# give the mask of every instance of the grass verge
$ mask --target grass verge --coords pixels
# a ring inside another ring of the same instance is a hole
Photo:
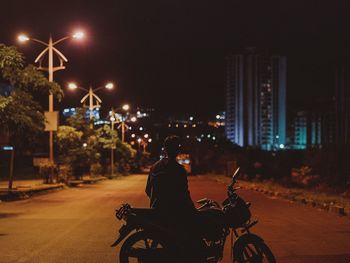
[[[350,211],[350,199],[339,195],[335,195],[321,192],[309,189],[296,188],[290,187],[292,188],[286,187],[270,181],[250,181],[238,180],[238,186],[245,189],[249,189],[259,191],[267,194],[281,197],[285,199],[307,204],[328,210],[332,207],[336,207],[343,208],[344,212],[349,215]],[[229,177],[222,175],[207,174],[201,176],[203,177],[215,180],[222,183],[229,184],[231,180]]]

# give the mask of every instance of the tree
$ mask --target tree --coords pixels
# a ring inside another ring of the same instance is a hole
[[[88,161],[88,154],[83,144],[83,139],[82,141],[83,134],[81,131],[77,131],[75,128],[68,126],[63,125],[59,127],[56,136],[56,140],[59,148],[60,158],[60,162],[69,165],[72,170],[74,176],[80,178],[87,169]]]
[[[25,63],[23,55],[17,51],[15,47],[10,47],[0,43],[0,81],[6,82],[14,88],[10,96],[6,97],[0,95],[0,129],[9,132],[11,144],[18,150],[30,150],[34,148],[40,133],[44,132],[45,120],[42,107],[39,103],[40,96],[48,95],[49,93],[53,94],[56,98],[61,99],[63,95],[63,91],[57,83],[48,81],[42,72],[38,71],[33,65],[24,66]]]
[[[67,119],[67,123],[72,127],[79,131],[82,131],[84,137],[88,137],[89,135],[93,134],[94,130],[92,129],[90,129],[89,122],[86,117],[87,108],[82,108],[78,107],[76,108],[75,109],[75,113]]]
[[[108,155],[111,148],[115,148],[115,156],[116,160],[119,164],[119,171],[123,173],[127,173],[130,169],[130,164],[133,160],[136,155],[136,151],[128,144],[121,141],[118,136],[117,131],[111,129],[111,127],[105,124],[104,126],[96,130],[96,136],[99,147],[100,148],[99,152],[103,153],[103,155],[106,159]]]

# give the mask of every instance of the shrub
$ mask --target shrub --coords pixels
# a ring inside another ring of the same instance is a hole
[[[102,174],[102,167],[100,163],[95,163],[91,165],[90,168],[90,172],[91,176],[97,176]]]
[[[43,177],[43,183],[47,183],[47,184],[55,182],[54,181],[54,177],[57,176],[58,172],[58,167],[54,164],[49,163],[39,164],[39,173],[41,177],[42,179]]]

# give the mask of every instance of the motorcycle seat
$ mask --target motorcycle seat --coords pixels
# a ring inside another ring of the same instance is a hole
[[[156,214],[156,213],[155,209],[151,208],[133,208],[132,207],[131,212],[137,215],[138,216],[155,216]]]

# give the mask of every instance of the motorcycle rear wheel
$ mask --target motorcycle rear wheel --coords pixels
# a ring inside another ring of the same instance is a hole
[[[240,243],[235,244],[234,251],[234,262],[241,263],[276,263],[276,260],[272,252],[269,247],[265,244],[263,240],[254,235],[250,234],[247,238],[236,241]]]
[[[127,238],[123,244],[120,251],[119,258],[119,263],[155,263],[176,262],[174,255],[169,245],[161,238],[151,233],[144,231],[138,231]]]

